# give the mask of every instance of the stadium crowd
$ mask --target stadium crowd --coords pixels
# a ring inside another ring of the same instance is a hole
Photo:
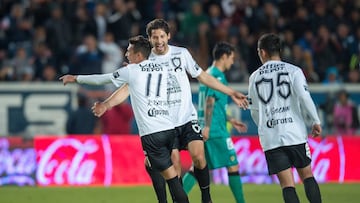
[[[172,44],[188,47],[201,67],[206,68],[211,62],[211,50],[217,41],[228,41],[237,47],[237,59],[232,69],[227,74],[230,82],[246,83],[249,76],[260,63],[256,50],[256,41],[263,32],[279,33],[283,40],[283,59],[301,67],[310,83],[360,83],[359,67],[360,49],[360,2],[355,0],[296,0],[170,0],[166,1],[160,0],[1,0],[0,7],[0,81],[58,81],[58,76],[66,73],[89,74],[111,72],[123,62],[123,55],[127,40],[131,36],[139,34],[145,35],[145,24],[155,18],[165,18],[172,27]]]

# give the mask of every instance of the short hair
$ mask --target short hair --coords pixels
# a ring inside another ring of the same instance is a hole
[[[149,38],[150,37],[151,37],[152,30],[161,29],[167,34],[171,33],[170,32],[170,27],[168,23],[163,19],[155,19],[153,20],[147,24],[146,28],[146,32]]]
[[[261,36],[258,41],[258,49],[262,49],[266,51],[269,56],[280,55],[281,49],[281,41],[279,36],[275,34],[271,33],[269,33]]]
[[[224,42],[220,42],[215,45],[212,53],[214,61],[220,59],[225,53],[228,56],[235,52],[235,47],[228,43]]]
[[[143,35],[140,35],[133,37],[129,39],[129,44],[133,46],[133,49],[135,53],[139,53],[139,52],[147,59],[149,56],[151,52],[151,45],[148,39],[142,36]]]

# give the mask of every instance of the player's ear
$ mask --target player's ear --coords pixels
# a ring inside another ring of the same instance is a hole
[[[168,40],[172,39],[171,38],[171,33],[170,32],[166,35],[168,36]]]

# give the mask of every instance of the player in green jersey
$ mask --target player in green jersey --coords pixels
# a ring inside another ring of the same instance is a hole
[[[229,179],[229,185],[237,203],[244,203],[245,201],[243,195],[242,184],[239,172],[239,168],[236,154],[230,134],[227,129],[227,121],[229,121],[238,131],[243,132],[247,131],[247,126],[243,123],[233,118],[227,117],[227,110],[228,96],[218,91],[212,89],[204,85],[200,84],[199,95],[199,101],[198,112],[199,122],[202,128],[202,134],[205,141],[205,154],[209,169],[215,169],[225,167],[227,167]],[[229,85],[223,72],[231,68],[234,62],[235,48],[229,44],[221,41],[220,43],[216,44],[213,50],[213,55],[214,61],[211,67],[206,71],[211,75],[216,78],[225,85]],[[183,176],[183,184],[185,190],[188,194],[194,185],[196,180],[193,174],[192,169]]]

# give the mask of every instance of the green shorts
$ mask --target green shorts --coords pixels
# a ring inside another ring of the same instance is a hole
[[[220,137],[218,138],[214,138],[210,139],[205,142],[205,154],[209,169],[215,169],[224,167],[228,167],[236,165],[238,165],[238,162],[236,152],[234,148],[234,145],[230,137],[228,138],[224,138]]]

